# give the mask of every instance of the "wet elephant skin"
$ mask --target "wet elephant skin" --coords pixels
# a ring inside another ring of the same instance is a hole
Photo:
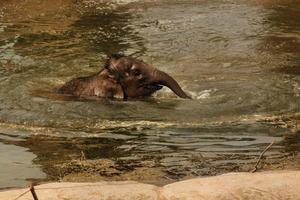
[[[172,90],[176,95],[182,98],[190,98],[181,88],[175,79],[174,79],[166,73],[155,68],[138,59],[117,54],[110,56],[103,68],[98,73],[85,77],[81,77],[75,78],[68,82],[59,89],[59,93],[70,94],[76,96],[96,96],[98,97],[124,99],[131,98],[147,97],[159,90],[164,86],[166,86]]]

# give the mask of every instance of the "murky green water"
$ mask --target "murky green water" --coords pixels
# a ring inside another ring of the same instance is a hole
[[[61,163],[80,156],[82,150],[89,159],[107,158],[136,167],[147,165],[151,162],[153,167],[162,167],[167,175],[179,178],[198,175],[215,174],[231,171],[241,171],[243,165],[253,163],[264,147],[274,140],[278,141],[267,154],[270,160],[277,160],[291,153],[297,153],[300,148],[288,148],[293,144],[299,142],[299,138],[286,142],[286,136],[292,134],[291,130],[269,123],[264,119],[285,115],[293,116],[299,114],[300,86],[300,5],[297,1],[284,4],[244,2],[240,1],[180,1],[147,3],[135,2],[127,4],[102,4],[89,1],[66,2],[54,1],[50,5],[19,2],[1,3],[0,36],[0,155],[6,155],[0,157],[0,187],[21,186],[26,180],[47,178],[53,180],[58,179],[54,172],[53,164]],[[106,53],[120,52],[138,57],[171,74],[193,98],[193,100],[183,100],[176,97],[168,89],[164,89],[150,99],[125,101],[70,99],[54,93],[54,89],[76,76],[90,74],[97,71],[105,61]],[[22,168],[26,168],[21,175],[17,172]],[[17,156],[16,151],[25,152]],[[18,12],[21,5],[23,12]]]

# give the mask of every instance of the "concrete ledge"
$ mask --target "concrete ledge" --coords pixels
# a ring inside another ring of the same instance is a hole
[[[270,200],[273,199],[288,200],[286,199],[300,200],[300,193],[298,190],[300,187],[300,171],[281,171],[277,172],[251,173],[232,173],[214,177],[198,178],[178,182],[161,187],[129,181],[115,182],[81,183],[52,183],[40,185],[35,187],[37,195],[40,200],[102,200],[202,200],[220,200],[243,199]],[[18,197],[23,193],[29,190],[27,189],[19,189],[0,192],[0,199],[11,200],[18,198],[20,200],[33,200],[32,196],[29,191],[24,196]]]

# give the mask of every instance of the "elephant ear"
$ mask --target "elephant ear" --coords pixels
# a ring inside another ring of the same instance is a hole
[[[119,81],[120,76],[119,71],[117,68],[116,61],[121,58],[125,56],[121,54],[111,54],[108,58],[105,63],[104,68],[109,74],[110,78],[112,78],[116,80],[117,81]]]
[[[128,97],[128,96],[124,87],[120,82],[121,82],[120,79],[122,75],[120,73],[120,69],[118,69],[117,64],[116,62],[120,59],[126,56],[122,54],[111,54],[108,58],[104,66],[104,72],[105,70],[107,74],[108,72],[108,77],[115,80],[121,87],[123,91],[123,97],[125,101]]]

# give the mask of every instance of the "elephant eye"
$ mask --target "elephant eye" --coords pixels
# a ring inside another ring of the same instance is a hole
[[[134,70],[133,73],[134,76],[137,76],[141,75],[141,72],[138,70]]]

